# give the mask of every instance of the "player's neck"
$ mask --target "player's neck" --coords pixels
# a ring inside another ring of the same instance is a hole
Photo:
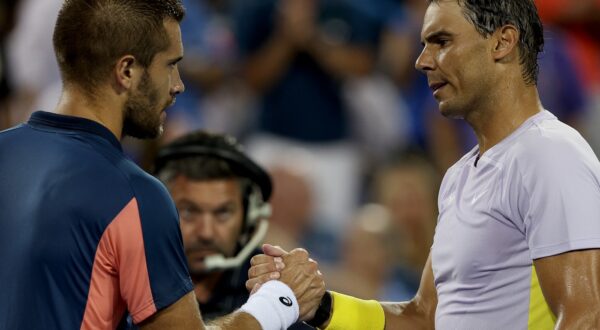
[[[502,93],[487,107],[471,113],[467,121],[474,130],[478,140],[479,148],[479,154],[481,155],[510,135],[516,130],[529,118],[543,110],[539,97],[536,86],[527,86],[523,85],[518,87],[514,86],[504,89]]]
[[[108,129],[120,140],[122,136],[123,120],[123,116],[122,105],[119,100],[108,97],[91,97],[86,93],[73,87],[63,89],[59,102],[55,110],[58,114],[80,117],[94,121],[104,126]]]

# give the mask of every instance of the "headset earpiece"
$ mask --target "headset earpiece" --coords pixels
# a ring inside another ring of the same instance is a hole
[[[246,237],[250,235],[260,219],[268,219],[272,213],[268,201],[272,192],[272,184],[270,176],[265,170],[244,154],[241,147],[233,137],[203,133],[198,133],[197,138],[183,141],[176,141],[162,148],[159,152],[155,162],[154,173],[158,174],[165,165],[170,161],[183,158],[198,156],[216,158],[225,160],[240,177],[243,191],[243,198],[245,210],[244,229],[241,239],[242,244],[247,241]]]
[[[270,218],[271,214],[271,207],[269,203],[264,202],[261,194],[259,189],[253,188],[248,198],[248,208],[246,217],[248,225],[253,226],[261,219],[266,219]]]

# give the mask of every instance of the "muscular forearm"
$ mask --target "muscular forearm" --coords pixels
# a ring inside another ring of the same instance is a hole
[[[391,302],[381,303],[385,313],[386,324],[385,329],[434,329],[434,323],[432,322],[433,318],[427,316],[426,311],[420,308],[412,301],[411,302],[389,303]]]
[[[239,311],[234,313],[224,316],[215,320],[211,322],[206,326],[207,330],[219,330],[223,329],[232,330],[261,330],[261,326],[257,320],[249,314]]]
[[[558,317],[556,325],[554,330],[582,329],[597,329],[600,325],[600,310],[598,310],[598,306],[593,306],[587,310],[583,309],[578,311],[565,311],[562,315]]]

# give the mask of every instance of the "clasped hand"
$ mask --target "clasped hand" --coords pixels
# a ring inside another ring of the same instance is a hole
[[[319,271],[317,262],[309,258],[308,252],[303,249],[294,249],[290,253],[278,247],[267,244],[263,244],[263,250],[264,254],[254,256],[251,260],[251,267],[248,272],[248,279],[246,283],[247,289],[253,293],[265,282],[276,279],[283,282],[289,286],[294,293],[299,304],[299,321],[306,321],[313,318],[323,296],[325,292],[325,284],[322,273]]]

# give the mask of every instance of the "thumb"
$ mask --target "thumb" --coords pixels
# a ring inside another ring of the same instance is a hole
[[[289,253],[281,248],[281,247],[268,244],[263,244],[262,249],[265,254],[274,257],[280,257],[285,255]]]

